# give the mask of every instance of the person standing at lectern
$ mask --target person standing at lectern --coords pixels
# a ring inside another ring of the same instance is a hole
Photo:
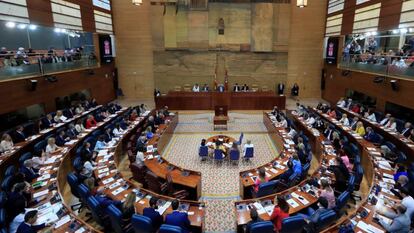
[[[192,91],[195,92],[200,92],[200,88],[198,84],[197,83],[193,86]]]
[[[285,85],[283,83],[279,83],[278,86],[278,93],[279,95],[283,95],[284,93]]]
[[[239,83],[236,83],[233,88],[233,92],[237,92],[241,91],[241,87],[237,84]]]

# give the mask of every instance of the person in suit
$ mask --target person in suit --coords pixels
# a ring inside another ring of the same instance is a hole
[[[299,93],[299,87],[297,83],[294,83],[294,84],[291,90],[291,95],[296,98],[298,97]]]
[[[163,124],[165,123],[165,116],[161,113],[160,112],[154,120],[154,124],[157,128],[158,127]]]
[[[220,92],[224,92],[225,90],[225,88],[223,84],[219,84],[217,88],[217,91]]]
[[[406,122],[403,129],[402,129],[400,133],[405,137],[408,138],[408,136],[409,136],[411,132],[410,132],[412,128],[412,126],[411,122]]]
[[[86,129],[89,129],[93,127],[96,127],[97,123],[93,116],[94,115],[88,115],[88,117],[86,121]]]
[[[91,144],[88,142],[84,142],[84,143],[81,150],[81,157],[83,161],[90,161],[95,159],[96,155],[97,154],[93,152],[90,147],[91,147]]]
[[[113,136],[112,131],[110,127],[109,127],[105,129],[105,133],[104,134],[105,138],[105,142],[110,142],[112,140]]]
[[[66,134],[69,138],[73,139],[76,139],[78,134],[78,132],[76,130],[74,125],[73,124],[72,122],[71,125],[70,123],[67,132],[66,130]]]
[[[29,207],[28,206],[28,200],[26,199],[26,195],[24,194],[25,190],[28,187],[24,181],[19,183],[14,184],[8,196],[8,199],[5,205],[6,210],[8,215],[7,217],[11,220],[15,218],[19,213],[24,212],[25,208]]]
[[[54,123],[55,123],[51,114],[47,114],[45,118],[42,119],[42,129],[46,129],[52,127]]]
[[[364,139],[373,143],[378,143],[379,139],[378,135],[377,135],[371,127],[367,127],[366,130],[366,134],[364,135]]]
[[[350,128],[353,130],[355,130],[357,126],[357,124],[359,120],[359,118],[358,117],[354,117],[351,124],[350,123]]]
[[[397,124],[394,117],[391,117],[387,123],[384,127],[387,129],[391,131],[395,131],[393,132],[397,131]]]
[[[401,205],[397,205],[395,209],[396,209],[397,215],[390,224],[387,223],[382,219],[375,218],[379,223],[387,232],[394,233],[408,233],[410,230],[411,221],[409,216],[406,213],[407,209],[405,206]]]
[[[136,146],[136,150],[139,152],[145,152],[146,150],[146,136],[140,136],[137,141]]]
[[[37,210],[33,210],[26,213],[24,218],[24,222],[20,224],[18,228],[17,229],[16,233],[36,233],[42,229],[49,226],[49,224],[45,224],[45,223],[39,225],[35,225],[37,218],[38,211]]]
[[[241,88],[238,84],[237,82],[233,87],[233,92],[240,92],[241,90]]]
[[[104,135],[100,135],[97,140],[96,144],[95,145],[94,151],[96,152],[100,152],[99,151],[104,149],[108,147],[108,146],[105,142],[105,137]]]
[[[159,208],[158,207],[157,205],[158,199],[155,197],[151,197],[150,201],[149,202],[149,207],[144,208],[143,213],[143,215],[151,219],[153,227],[155,230],[159,228],[163,222],[163,217],[155,210]]]
[[[251,226],[255,223],[263,221],[264,220],[260,218],[256,209],[255,208],[251,208],[250,210],[250,214],[251,220],[246,224],[245,233],[250,233],[251,231]]]
[[[326,138],[326,139],[331,140],[332,140],[334,130],[333,129],[331,126],[330,127],[328,123],[327,126],[323,133]]]
[[[60,131],[58,135],[56,137],[56,145],[59,146],[64,146],[66,142],[69,142],[70,141],[70,137],[69,137],[65,135],[65,131],[63,130],[61,131]]]
[[[325,213],[329,210],[328,207],[329,203],[327,199],[324,197],[319,197],[317,206],[318,208],[317,210],[313,210],[315,209],[309,207],[307,210],[308,211],[307,215],[299,214],[300,216],[304,217],[304,220],[308,223],[310,223],[317,224],[321,215]]]
[[[155,121],[154,116],[149,116],[148,119],[146,126],[144,128],[152,127],[151,128],[153,133],[155,133],[156,129],[155,125]]]
[[[33,168],[33,163],[31,159],[30,159],[23,161],[23,165],[24,166],[20,167],[20,172],[24,174],[27,182],[31,183],[34,179],[40,176],[37,171]]]
[[[391,114],[387,113],[389,114],[386,114],[384,118],[379,122],[381,124],[379,125],[385,126],[387,124],[391,117]]]
[[[345,126],[350,126],[349,120],[347,114],[342,114],[342,117],[339,121]]]
[[[165,216],[165,223],[167,224],[181,227],[183,233],[187,233],[191,231],[189,231],[190,226],[190,222],[188,216],[189,215],[185,212],[182,212],[178,211],[179,203],[180,202],[176,199],[172,201],[171,205],[173,212]]]
[[[203,89],[202,87],[202,92],[208,92],[209,90],[209,88],[207,84],[204,84]]]
[[[241,91],[245,92],[249,91],[249,86],[246,84],[244,84],[241,89]]]
[[[278,92],[279,95],[283,95],[284,94],[285,84],[281,83],[279,83],[277,88]]]
[[[14,133],[14,137],[13,140],[15,143],[24,142],[26,140],[26,136],[24,132],[24,127],[20,125],[20,126],[17,127]]]

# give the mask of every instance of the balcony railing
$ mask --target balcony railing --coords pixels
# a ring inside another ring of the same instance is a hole
[[[27,54],[23,56],[18,56],[14,54],[0,54],[0,81],[31,76],[46,75],[64,71],[93,68],[98,66],[97,58],[93,55],[88,55],[78,54],[67,56],[69,55],[48,55],[36,53],[37,54]]]
[[[356,54],[352,55],[343,55],[341,60],[338,66],[342,69],[352,70],[371,73],[376,74],[383,76],[388,76],[406,78],[414,79],[414,56],[398,56],[382,55],[360,54]]]

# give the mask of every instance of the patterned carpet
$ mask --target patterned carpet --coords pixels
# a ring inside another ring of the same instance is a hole
[[[233,165],[226,162],[220,165],[215,164],[210,161],[201,161],[198,157],[198,147],[202,139],[219,134],[220,132],[212,132],[211,114],[180,115],[180,121],[171,142],[163,156],[168,159],[171,163],[193,170],[202,172],[202,200],[206,202],[205,232],[235,232],[235,215],[233,209],[234,201],[240,199],[239,192],[239,172],[245,170],[256,167],[269,162],[278,154],[276,149],[267,134],[264,127],[261,114],[245,114],[235,113],[230,115],[231,121],[229,131],[223,133],[236,139],[240,137],[240,132],[244,132],[244,143],[248,138],[255,146],[255,157],[251,162],[247,163],[241,162],[237,165]]]

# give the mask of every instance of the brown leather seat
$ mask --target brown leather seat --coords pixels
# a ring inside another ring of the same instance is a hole
[[[132,173],[132,178],[136,181],[140,183],[144,186],[144,188],[146,187],[146,183],[145,176],[147,169],[145,166],[141,166],[135,163],[131,163],[130,165],[130,169]]]

